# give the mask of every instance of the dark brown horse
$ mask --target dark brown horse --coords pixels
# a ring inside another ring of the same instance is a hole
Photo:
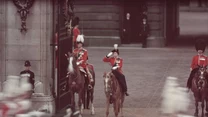
[[[93,81],[93,83],[91,83],[92,88],[90,90],[88,87],[89,81],[86,75],[83,73],[82,74],[86,76],[85,79],[84,97],[83,96],[84,109],[89,109],[89,105],[91,102],[91,114],[93,115],[95,114],[94,103],[93,105],[94,96],[94,92],[95,80],[95,74],[93,66],[90,64],[87,65],[91,74],[93,78],[94,83]]]
[[[81,112],[82,114],[83,110],[83,104],[84,88],[85,79],[84,77],[81,73],[79,69],[79,68],[76,63],[77,61],[77,57],[73,54],[69,53],[68,58],[69,63],[68,68],[68,73],[67,78],[68,76],[69,89],[71,97],[72,110],[75,111],[75,93],[78,93],[79,98],[78,101],[78,105]]]
[[[194,95],[195,101],[195,107],[196,107],[194,116],[198,116],[198,103],[201,102],[202,111],[202,115],[200,116],[204,117],[204,106],[206,101],[206,110],[208,113],[208,105],[207,100],[208,102],[207,93],[207,89],[208,87],[206,78],[207,76],[206,67],[200,67],[199,65],[199,70],[196,72],[192,81],[192,85],[191,89]]]
[[[94,105],[93,106],[94,92],[95,78],[95,74],[94,71],[93,66],[88,64],[88,66],[90,73],[91,73],[94,80],[94,81],[92,84],[91,82],[92,88],[93,89],[88,89],[88,81],[86,77],[87,77],[85,71],[82,69],[81,71],[80,69],[77,65],[76,63],[77,61],[77,57],[73,54],[69,53],[68,59],[69,63],[68,68],[69,85],[69,89],[71,93],[72,98],[71,96],[72,107],[75,108],[75,101],[74,94],[77,93],[78,93],[79,97],[79,101],[78,102],[79,108],[82,114],[84,108],[89,108],[89,104],[91,101],[91,114],[95,114]]]
[[[121,87],[119,84],[118,80],[117,79],[112,72],[107,72],[109,73],[104,73],[103,78],[104,76],[104,84],[105,88],[104,88],[107,101],[106,99],[106,117],[108,117],[109,113],[109,107],[112,102],[113,104],[114,109],[115,117],[118,117],[118,115],[120,111],[121,108],[121,116],[123,117],[123,104],[125,97]]]

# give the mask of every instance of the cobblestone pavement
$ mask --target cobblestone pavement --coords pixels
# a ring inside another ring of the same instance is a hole
[[[120,56],[124,59],[123,70],[126,77],[128,87],[128,91],[130,95],[129,97],[126,97],[124,104],[124,117],[160,117],[160,112],[161,94],[165,80],[167,76],[171,76],[178,77],[180,85],[184,87],[186,86],[186,81],[190,73],[189,69],[192,57],[195,53],[194,47],[178,47],[170,48],[172,47],[166,48],[145,48],[147,49],[128,47],[120,47]],[[96,81],[94,99],[94,104],[96,113],[93,117],[105,117],[105,101],[103,77],[102,76],[104,72],[110,70],[109,64],[102,62],[102,58],[111,51],[112,48],[102,48],[90,47],[86,49],[88,49],[89,55],[89,62],[93,64],[95,68],[96,77]],[[193,116],[194,110],[194,102],[190,107],[188,114],[192,114]],[[86,117],[91,117],[90,110],[85,110],[83,116]],[[111,107],[110,117],[113,117],[114,114]]]

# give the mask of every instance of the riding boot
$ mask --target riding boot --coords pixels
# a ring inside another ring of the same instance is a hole
[[[125,95],[128,96],[129,96],[128,92],[127,91],[127,85],[125,77],[122,73],[121,76],[123,76],[119,78],[120,82],[121,83],[123,88],[122,88]]]
[[[192,81],[190,76],[187,82],[187,88],[190,89],[191,87],[191,83],[192,85],[191,81]]]
[[[127,92],[127,85],[126,81],[125,76],[118,71],[117,70],[113,70],[112,72],[116,77],[118,80],[118,81],[122,88],[122,90],[126,96],[130,96],[129,95]]]

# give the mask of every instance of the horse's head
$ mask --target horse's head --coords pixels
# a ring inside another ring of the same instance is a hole
[[[205,66],[200,66],[198,71],[197,74],[198,78],[197,76],[198,87],[200,88],[204,87],[206,80],[207,73],[206,70],[207,70],[206,66],[204,67]]]
[[[73,53],[68,53],[68,55],[66,55],[66,56],[68,60],[68,70],[67,68],[68,72],[69,73],[74,73],[75,68],[76,70],[77,64],[76,63],[77,59],[76,55]]]
[[[105,72],[103,76],[104,80],[105,91],[106,93],[110,93],[112,90],[112,83],[113,83],[112,79],[113,75],[112,72],[108,72],[108,73]]]

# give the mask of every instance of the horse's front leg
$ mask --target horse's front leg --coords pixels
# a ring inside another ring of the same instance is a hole
[[[79,98],[78,103],[79,109],[82,115],[84,107],[83,102],[83,98],[84,94],[83,93],[85,92],[81,91],[79,93]]]
[[[197,117],[198,117],[198,99],[195,99],[195,111],[194,116]]]
[[[206,117],[208,114],[208,100],[207,99],[205,100],[206,104]]]
[[[107,97],[106,100],[106,117],[108,117],[109,113],[110,100],[110,97]]]
[[[94,115],[95,114],[95,110],[93,102],[94,98],[94,90],[92,90],[90,91],[91,95],[90,97],[91,99],[90,98],[91,104],[91,114]]]
[[[71,106],[72,112],[75,112],[75,96],[73,92],[71,92]]]
[[[120,100],[118,98],[114,103],[114,107],[115,117],[118,117],[120,106]]]
[[[204,117],[204,99],[202,99],[201,108],[202,106],[202,115],[200,116]]]
[[[121,108],[120,106],[121,112],[121,117],[125,117],[123,115],[123,105],[125,97],[123,94],[120,104],[121,102]]]

